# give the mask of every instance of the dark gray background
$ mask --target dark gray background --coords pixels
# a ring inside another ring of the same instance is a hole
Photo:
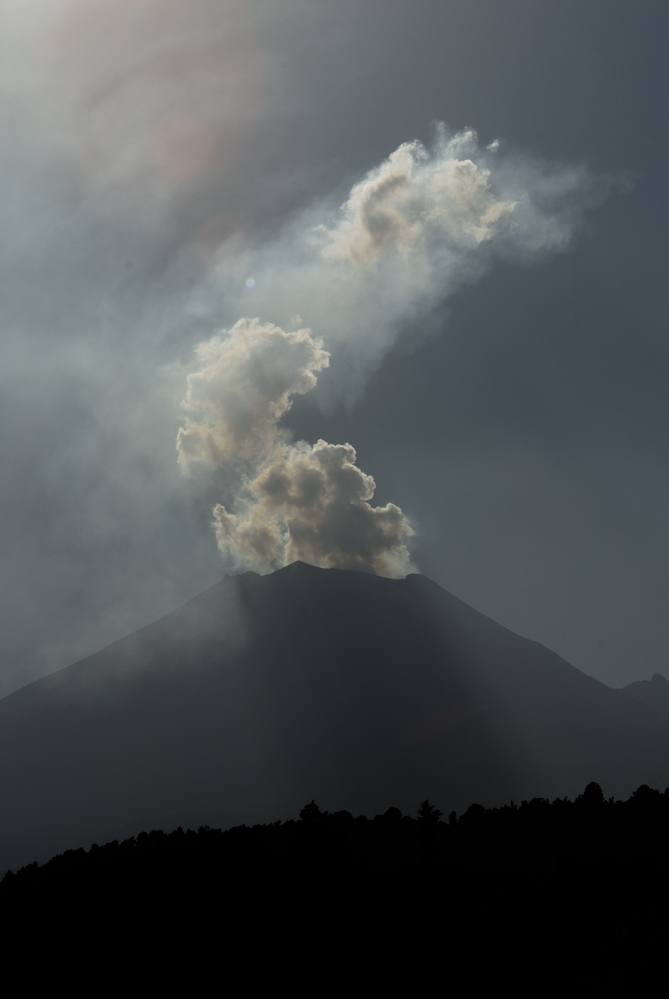
[[[668,671],[667,403],[666,294],[668,9],[661,1],[327,0],[230,3],[222,0],[35,0],[20,7],[7,0],[0,7],[3,24],[0,156],[0,291],[2,448],[0,610],[3,693],[89,653],[194,595],[221,575],[207,504],[194,485],[180,478],[173,444],[193,345],[216,329],[216,317],[192,305],[212,245],[231,232],[258,246],[303,206],[346,187],[408,138],[428,139],[435,118],[554,160],[628,177],[630,187],[597,209],[569,252],[525,269],[503,264],[450,300],[440,323],[444,332],[412,351],[401,341],[352,411],[320,412],[317,395],[298,400],[288,422],[301,437],[354,443],[362,469],[376,477],[378,502],[398,502],[417,527],[415,558],[420,570],[502,624],[543,643],[612,686]],[[155,170],[161,123],[182,116],[207,122],[211,156],[205,170],[186,178]]]

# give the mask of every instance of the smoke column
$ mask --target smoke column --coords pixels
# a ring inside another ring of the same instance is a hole
[[[188,416],[176,439],[180,462],[186,471],[196,463],[217,469],[234,497],[231,510],[219,502],[213,510],[218,546],[230,566],[268,571],[298,559],[324,567],[356,568],[388,576],[402,576],[411,568],[407,541],[414,532],[398,506],[373,507],[374,480],[356,466],[356,452],[350,444],[292,442],[280,424],[295,396],[311,391],[332,357],[331,393],[353,400],[399,335],[427,336],[432,311],[462,285],[478,280],[496,258],[525,263],[568,247],[584,210],[603,200],[605,185],[578,168],[552,166],[521,155],[504,155],[496,142],[482,149],[472,129],[451,136],[440,125],[431,153],[418,141],[406,143],[353,187],[345,203],[335,212],[319,206],[254,256],[233,258],[224,246],[211,280],[197,294],[209,310],[216,298],[241,312],[248,308],[250,294],[260,319],[241,319],[197,348],[199,369],[190,375],[184,407]]]
[[[298,559],[324,567],[355,568],[392,576],[407,572],[409,553],[402,540],[412,532],[400,509],[392,504],[377,508],[368,503],[374,493],[374,480],[356,467],[356,453],[350,444],[332,445],[320,440],[314,445],[291,443],[277,423],[290,407],[293,395],[309,392],[316,385],[316,373],[329,365],[329,355],[306,328],[289,333],[270,323],[242,319],[228,331],[198,346],[200,369],[189,377],[185,408],[190,415],[178,434],[177,445],[183,466],[198,461],[217,466],[236,481],[236,513],[229,513],[221,503],[213,509],[219,548],[236,567],[275,568]]]

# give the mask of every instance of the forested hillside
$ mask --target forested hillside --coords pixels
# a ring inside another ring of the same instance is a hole
[[[589,995],[631,994],[659,970],[667,928],[669,794],[641,786],[627,801],[606,800],[598,784],[592,783],[573,801],[536,799],[489,810],[473,803],[463,814],[444,817],[426,800],[413,818],[394,808],[373,818],[321,811],[314,801],[304,806],[299,819],[251,827],[143,833],[128,839],[66,852],[41,865],[33,864],[5,875],[0,887],[0,909],[5,933],[11,935],[36,913],[53,927],[63,926],[83,939],[131,940],[177,948],[175,955],[222,945],[229,960],[257,948],[279,961],[295,946],[333,962],[333,975],[384,957],[379,980],[395,968],[398,975],[409,974],[413,962],[448,964],[448,979],[456,983],[468,969],[481,981],[513,972],[520,984],[539,974],[542,984],[537,994]]]

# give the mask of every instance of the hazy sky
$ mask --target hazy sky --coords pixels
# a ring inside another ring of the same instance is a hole
[[[335,350],[315,389],[297,397],[284,422],[303,440],[354,444],[360,468],[377,481],[375,504],[398,503],[414,529],[410,555],[420,570],[480,610],[614,686],[669,670],[667,448],[669,423],[666,284],[668,9],[659,2],[540,0],[242,0],[2,0],[0,29],[0,283],[2,448],[0,608],[1,694],[76,659],[171,609],[214,581],[225,571],[211,522],[221,485],[202,475],[183,476],[174,447],[188,375],[198,370],[194,347],[243,316],[281,323],[265,290],[304,227],[330,218],[357,182],[405,142],[417,138],[430,149],[437,120],[453,132],[476,128],[482,148],[499,138],[501,162],[531,163],[534,176],[591,177],[600,194],[566,193],[550,218],[569,219],[570,239],[553,252],[497,256],[406,313],[394,311],[396,330],[374,354]],[[313,274],[290,266],[291,289],[304,272],[305,309],[327,318],[334,310],[313,306]],[[377,287],[365,322],[388,313],[388,297]]]

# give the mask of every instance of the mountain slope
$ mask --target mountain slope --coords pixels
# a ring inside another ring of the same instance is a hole
[[[591,779],[601,783],[606,794],[627,795],[642,782],[663,788],[669,781],[669,733],[661,718],[646,706],[578,671],[550,651],[499,626],[420,575],[393,580],[351,571],[320,569],[296,563],[266,577],[250,573],[225,579],[174,612],[83,661],[36,682],[0,701],[0,867],[26,861],[59,849],[147,825],[255,821],[290,815],[312,797],[323,807],[373,813],[394,805],[411,812],[428,795],[444,811],[520,798],[578,793]]]
[[[650,707],[667,722],[669,722],[669,681],[661,674],[655,673],[649,681],[635,681],[620,689],[622,693]]]

